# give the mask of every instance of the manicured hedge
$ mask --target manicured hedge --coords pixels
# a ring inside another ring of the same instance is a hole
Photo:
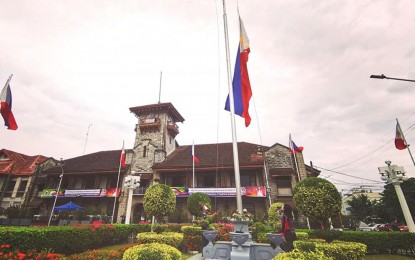
[[[137,235],[137,239],[139,243],[160,243],[165,244],[178,248],[181,243],[183,239],[183,235],[182,233],[172,232],[164,232],[159,234],[152,232],[154,233],[148,232],[143,232],[145,233],[140,233]]]
[[[125,243],[130,235],[149,230],[150,226],[140,225],[128,225],[117,224],[113,225],[101,225],[97,226],[89,225],[62,226],[40,227],[0,227],[0,245],[9,245],[13,248],[18,248],[22,253],[34,249],[39,252],[43,250],[67,255],[68,254],[83,252],[87,250],[109,245],[121,243]]]
[[[273,259],[325,259],[348,260],[363,260],[365,255],[366,249],[366,245],[360,243],[337,241],[330,243],[325,242],[307,241],[303,241],[299,240],[294,242],[295,249],[294,252],[285,253],[278,255]]]
[[[182,260],[182,255],[180,251],[173,247],[165,244],[157,243],[150,243],[148,244],[143,244],[132,247],[126,250],[123,255],[123,260],[134,260],[138,259],[157,260]]]
[[[415,254],[415,234],[407,232],[381,232],[353,231],[342,231],[340,236],[335,240],[361,243],[367,246],[366,254],[404,254],[414,256]],[[320,235],[328,233],[317,232],[310,230],[303,229],[300,231],[308,233],[310,238],[317,238],[326,239]]]

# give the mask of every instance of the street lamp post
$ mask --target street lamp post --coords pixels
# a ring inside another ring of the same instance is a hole
[[[371,75],[370,78],[379,79],[386,79],[397,80],[404,81],[415,82],[415,80],[406,79],[396,78],[388,77],[383,74],[379,75]]]
[[[402,190],[400,185],[403,181],[407,179],[405,176],[404,168],[400,166],[391,165],[391,161],[388,160],[384,162],[387,164],[387,167],[378,167],[380,174],[382,175],[381,178],[383,181],[387,181],[388,184],[393,184],[404,215],[405,220],[411,233],[415,233],[415,226],[405,198]]]
[[[140,185],[141,175],[137,176],[128,175],[130,176],[126,176],[124,180],[124,185],[128,190],[128,197],[127,204],[126,215],[125,224],[130,224],[131,213],[132,199],[133,194],[133,190],[139,187]]]
[[[59,194],[60,189],[63,177],[64,172],[63,167],[63,163],[61,162],[58,164],[61,168],[61,172],[60,179],[57,191],[56,192],[54,201],[51,213],[49,218],[48,225],[49,227],[50,225],[50,224],[54,211],[55,206],[56,204],[57,198]]]

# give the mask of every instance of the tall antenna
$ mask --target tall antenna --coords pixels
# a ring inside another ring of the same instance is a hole
[[[88,129],[86,134],[86,138],[83,151],[83,156],[85,153],[85,151],[87,143],[89,132],[91,125],[92,127],[92,122],[90,125],[89,123]]]
[[[161,93],[162,79],[162,70],[160,73],[160,79],[159,94],[159,98],[158,103],[160,104]]]

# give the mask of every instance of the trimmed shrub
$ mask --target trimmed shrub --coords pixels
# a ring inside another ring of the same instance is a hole
[[[210,211],[211,207],[211,200],[207,194],[199,192],[197,192],[190,195],[187,200],[187,206],[189,213],[195,216],[200,216],[202,212],[201,204],[202,206],[202,204],[207,206],[209,209]]]
[[[324,179],[313,177],[309,177],[299,182],[295,187],[293,193],[293,198],[297,209],[301,212],[306,216],[319,221],[321,225],[321,229],[324,229],[323,224],[327,219],[333,215],[338,213],[341,209],[341,197],[336,188],[332,183]]]
[[[330,243],[336,239],[336,240],[340,238],[342,236],[343,232],[338,230],[315,230],[314,233],[315,233],[314,235],[319,238],[325,239],[326,242]]]
[[[139,233],[137,236],[138,243],[159,243],[166,244],[172,246],[176,248],[180,245],[183,239],[183,234],[175,232],[164,232],[160,234],[148,232],[144,233]]]
[[[202,247],[202,228],[197,226],[184,226],[182,227],[183,235],[183,243],[188,251],[201,251]]]
[[[279,223],[280,221],[280,216],[281,218],[280,212],[279,212],[282,207],[283,205],[284,207],[284,203],[280,202],[274,202],[276,203],[272,203],[271,207],[269,207],[268,212],[268,221],[275,222]]]
[[[337,260],[357,260],[364,259],[366,252],[366,245],[361,243],[349,242],[340,241],[336,241],[331,243],[316,243],[316,247],[317,251],[322,251],[326,256],[330,256]]]
[[[165,244],[157,243],[151,243],[147,244],[143,244],[136,246],[130,248],[125,251],[122,260],[134,260],[138,259],[143,260],[181,260],[181,252],[175,248],[171,246]]]
[[[274,260],[289,260],[293,259],[306,260],[334,260],[334,258],[333,257],[325,256],[322,251],[321,253],[320,251],[313,252],[299,251],[298,249],[294,249],[293,251],[286,253],[281,253],[275,256]]]
[[[164,184],[158,184],[149,187],[146,191],[143,200],[143,204],[146,215],[151,216],[155,216],[159,218],[166,216],[175,211],[176,205],[176,196],[174,192],[170,188],[170,187]]]
[[[4,244],[9,245],[13,248],[19,249],[22,252],[27,252],[33,249],[38,252],[45,250],[49,252],[61,253],[67,255],[86,251],[88,249],[92,249],[104,246],[123,243],[127,240],[130,234],[136,234],[145,229],[140,225],[121,225],[123,224],[108,225],[104,224],[95,226],[91,225],[60,226],[42,227],[0,227],[0,244]]]

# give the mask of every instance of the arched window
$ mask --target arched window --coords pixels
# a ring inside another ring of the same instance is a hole
[[[143,149],[143,157],[147,157],[147,146],[144,146]]]

